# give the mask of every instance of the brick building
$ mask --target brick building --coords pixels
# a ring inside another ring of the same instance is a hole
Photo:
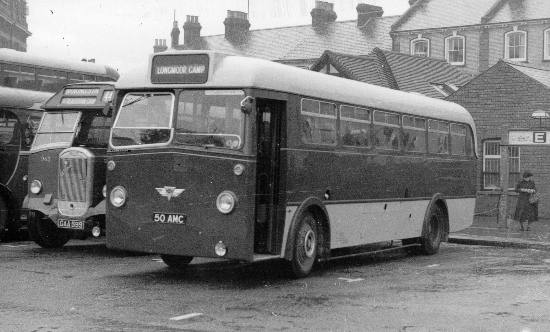
[[[0,48],[9,48],[25,52],[27,49],[27,39],[31,34],[28,28],[27,20],[28,10],[27,4],[25,0],[0,0]]]
[[[446,99],[457,103],[468,109],[476,123],[480,157],[478,167],[480,193],[477,209],[478,213],[494,213],[497,206],[501,156],[500,151],[500,143],[506,141],[509,129],[538,130],[550,130],[550,120],[543,120],[537,119],[532,116],[535,111],[550,110],[550,69],[539,69],[500,60],[490,68],[476,77],[463,87]],[[508,147],[510,176],[510,187],[514,187],[524,170],[531,170],[535,175],[535,181],[542,198],[539,210],[539,215],[546,218],[550,217],[550,145],[546,146],[512,146]]]
[[[502,59],[520,63],[535,67],[550,69],[550,1],[539,0],[409,0],[411,6],[392,27],[391,33],[393,41],[392,49],[399,52],[442,59],[468,72],[475,73],[482,72]]]
[[[337,14],[334,10],[332,2],[316,1],[315,6],[311,11],[312,23],[307,25],[254,30],[250,30],[250,24],[246,13],[228,10],[227,15],[223,23],[225,27],[225,33],[220,35],[204,36],[200,35],[201,27],[198,17],[188,15],[186,21],[183,25],[183,44],[179,40],[181,32],[177,22],[174,22],[169,45],[162,39],[155,39],[154,52],[162,52],[169,48],[176,49],[195,49],[214,50],[234,54],[255,57],[283,63],[300,67],[307,68],[318,59],[327,50],[355,55],[365,55],[369,53],[376,47],[387,50],[391,49],[390,29],[400,16],[383,16],[383,8],[362,3],[357,6],[357,20],[337,21]]]

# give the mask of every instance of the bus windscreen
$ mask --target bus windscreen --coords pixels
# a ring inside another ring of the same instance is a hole
[[[232,149],[236,149],[240,148],[243,128],[243,114],[240,108],[240,102],[244,96],[244,92],[240,90],[207,90],[203,91],[184,91],[179,95],[177,116],[176,131],[174,142],[176,144],[207,146]]]
[[[167,143],[169,141],[171,132],[171,124],[174,95],[167,93],[130,93],[125,95],[121,105],[117,119],[113,127],[112,134],[112,144],[115,146],[126,146]]]
[[[51,145],[70,145],[80,116],[80,112],[73,112],[53,113],[45,112],[41,123],[34,140],[32,147],[33,150],[39,149]]]

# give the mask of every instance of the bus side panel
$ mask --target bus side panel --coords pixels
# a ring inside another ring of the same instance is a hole
[[[107,245],[112,248],[164,254],[204,257],[217,257],[214,250],[215,245],[221,241],[227,246],[227,255],[223,258],[249,260],[253,258],[254,214],[255,167],[253,163],[245,160],[203,155],[199,153],[168,152],[160,153],[156,150],[150,154],[139,152],[109,157],[117,164],[114,170],[107,172],[108,191],[119,185],[126,187],[128,195],[126,203],[120,208],[116,208],[109,203],[107,209]],[[223,214],[216,208],[216,198],[224,190],[232,191],[237,196],[238,202],[234,211],[228,214]],[[155,222],[154,213],[185,215],[185,222],[180,224]],[[166,192],[167,186],[182,190],[180,195],[168,198]],[[242,163],[245,167],[245,172],[240,176],[234,175],[233,170],[236,163]],[[127,175],[131,167],[133,176]]]
[[[449,215],[449,222],[450,232],[454,232],[462,230],[472,225],[473,221],[473,217],[475,208],[475,198],[459,198],[455,199],[446,199]]]
[[[382,203],[330,204],[326,206],[331,222],[331,249],[353,246],[404,238],[416,237],[421,234],[426,209],[428,205],[429,201],[425,200],[419,201],[398,201],[386,203]]]

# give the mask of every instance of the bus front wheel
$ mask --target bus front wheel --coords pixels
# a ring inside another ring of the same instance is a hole
[[[169,266],[171,268],[177,270],[184,270],[189,264],[192,261],[193,257],[191,256],[168,255],[161,255],[161,258],[165,264]]]
[[[444,213],[440,206],[434,205],[431,209],[427,220],[425,221],[423,233],[422,237],[420,239],[420,252],[427,255],[432,255],[438,252],[439,248],[444,236]]]
[[[295,277],[305,277],[310,273],[316,260],[318,251],[318,245],[317,222],[314,216],[310,212],[306,212],[302,217],[297,228],[294,240],[293,256],[292,257],[291,264],[292,272]]]
[[[50,218],[43,217],[38,213],[34,211],[29,211],[28,230],[30,238],[41,247],[50,249],[63,247],[70,239],[70,233],[66,230],[58,228]]]

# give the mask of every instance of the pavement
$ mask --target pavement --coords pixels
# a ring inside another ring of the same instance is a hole
[[[550,219],[540,219],[530,225],[530,231],[521,231],[519,223],[511,220],[509,222],[510,226],[507,228],[505,223],[497,223],[497,218],[493,216],[475,216],[472,226],[461,231],[449,234],[449,242],[461,244],[524,248],[544,250],[550,251]]]

